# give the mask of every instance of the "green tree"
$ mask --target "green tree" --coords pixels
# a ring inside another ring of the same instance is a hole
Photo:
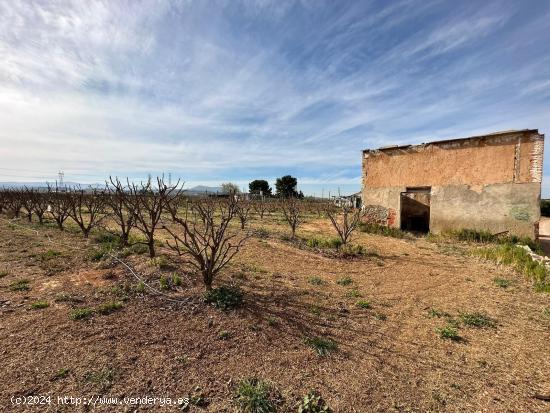
[[[237,184],[231,182],[221,183],[222,192],[228,194],[236,194],[240,193],[240,190]]]
[[[271,196],[272,194],[272,189],[269,185],[269,183],[265,180],[255,180],[249,183],[249,189],[250,193],[258,193],[259,195],[260,191],[265,196]]]
[[[275,186],[276,190],[278,196],[286,198],[293,197],[298,197],[298,192],[296,191],[297,183],[297,179],[291,175],[287,175],[280,178],[277,178]]]

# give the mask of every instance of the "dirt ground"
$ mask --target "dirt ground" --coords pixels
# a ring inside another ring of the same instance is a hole
[[[50,225],[44,227],[19,221],[14,225],[0,218],[0,411],[182,411],[177,406],[79,406],[58,404],[58,396],[88,397],[95,395],[114,397],[192,397],[195,402],[187,411],[235,412],[234,387],[242,378],[257,377],[270,383],[280,394],[279,411],[296,411],[297,402],[311,389],[318,391],[335,412],[548,412],[550,403],[536,398],[535,394],[550,395],[550,296],[535,292],[530,282],[506,268],[474,258],[469,252],[474,246],[416,238],[403,240],[357,232],[352,240],[372,253],[357,259],[338,258],[296,246],[279,236],[287,231],[281,222],[253,222],[253,226],[266,228],[268,235],[263,238],[254,237],[214,284],[238,284],[244,292],[245,302],[242,308],[225,312],[202,302],[203,287],[196,275],[166,248],[157,247],[167,262],[151,262],[146,255],[133,254],[122,259],[142,278],[157,290],[160,276],[178,273],[184,282],[171,290],[137,292],[138,279],[122,264],[109,259],[92,261],[93,241],[86,242],[74,229],[62,232]],[[124,302],[123,308],[106,315],[97,313],[80,321],[69,318],[75,308],[94,308],[111,301]],[[338,349],[320,358],[305,341],[306,336],[334,339]],[[460,314],[480,312],[495,320],[495,327],[471,328],[460,322]],[[328,221],[312,219],[299,230],[299,235],[333,233]],[[14,406],[12,396],[51,395],[51,405]],[[460,341],[442,339],[435,330],[446,325],[451,318],[457,322]],[[13,291],[15,281],[27,278],[29,290]],[[494,283],[496,277],[511,281],[505,289]],[[45,299],[50,306],[33,310],[32,304]],[[369,300],[370,309],[356,306],[358,300]],[[346,277],[353,281],[346,286],[336,282]]]

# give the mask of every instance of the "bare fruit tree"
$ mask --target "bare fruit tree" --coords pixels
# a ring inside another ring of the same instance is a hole
[[[201,273],[206,289],[211,291],[214,278],[232,259],[241,249],[250,235],[239,232],[229,232],[229,225],[237,213],[237,206],[235,201],[231,196],[229,199],[218,201],[207,198],[193,202],[187,201],[181,208],[181,214],[177,206],[170,204],[169,208],[173,221],[177,226],[177,230],[165,226],[166,231],[172,236],[174,242],[167,242],[168,246],[182,256],[189,257],[185,262],[191,265]]]
[[[296,231],[299,225],[303,223],[304,217],[303,205],[299,200],[293,197],[292,197],[281,200],[280,205],[282,211],[286,222],[287,222],[291,229],[292,235],[292,239],[296,238],[295,237]]]
[[[34,209],[36,199],[35,192],[32,188],[28,188],[25,186],[22,190],[17,192],[17,193],[21,200],[21,205],[24,210],[26,215],[29,222],[32,222],[32,216]]]
[[[39,191],[33,191],[32,195],[34,198],[33,208],[33,212],[37,217],[41,226],[44,222],[44,214],[48,211],[48,207],[50,202],[49,197],[49,192]]]
[[[241,229],[244,230],[247,222],[249,219],[250,213],[252,206],[250,201],[244,200],[239,200],[237,201],[236,202],[236,213],[239,219],[241,225]]]
[[[175,201],[181,192],[179,188],[179,182],[174,186],[167,186],[162,178],[157,177],[157,188],[153,188],[150,183],[137,185],[128,181],[128,196],[124,198],[126,203],[127,210],[132,211],[135,221],[135,228],[144,234],[149,250],[149,254],[151,258],[155,257],[154,235],[159,226],[162,214],[166,210],[169,203]]]
[[[360,209],[356,209],[351,206],[344,205],[340,207],[330,204],[326,204],[324,210],[338,234],[343,244],[346,244],[350,239],[352,234],[357,228],[361,221],[362,213]]]
[[[15,218],[19,218],[21,213],[21,209],[23,206],[23,199],[20,194],[17,190],[12,189],[6,191],[6,196],[5,201],[6,209],[13,213]]]
[[[131,229],[135,226],[135,212],[133,208],[133,203],[129,202],[128,198],[130,195],[128,188],[121,183],[118,178],[114,179],[110,176],[110,183],[107,183],[106,203],[109,208],[109,214],[118,226],[120,230],[119,234],[123,248],[129,244],[129,238]]]
[[[55,189],[48,185],[48,196],[50,204],[49,211],[53,218],[56,222],[60,230],[64,229],[63,225],[66,220],[69,216],[69,211],[71,207],[71,201],[68,193],[60,190],[56,184]]]
[[[265,213],[269,211],[269,206],[267,202],[263,198],[259,200],[252,201],[252,204],[253,208],[257,215],[259,215],[261,220],[263,220]]]
[[[74,220],[81,230],[85,238],[88,238],[90,231],[99,225],[105,216],[105,197],[103,191],[93,190],[87,192],[80,188],[75,188],[69,192],[69,199],[70,205],[69,212],[69,216]]]

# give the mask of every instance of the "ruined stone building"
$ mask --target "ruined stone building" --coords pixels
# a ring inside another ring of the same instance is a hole
[[[362,199],[367,219],[377,223],[407,230],[438,233],[447,230],[464,228],[486,230],[495,233],[508,232],[515,235],[535,237],[538,233],[538,223],[540,216],[540,203],[544,137],[537,129],[501,132],[475,137],[437,141],[416,145],[393,146],[363,151],[362,168]]]

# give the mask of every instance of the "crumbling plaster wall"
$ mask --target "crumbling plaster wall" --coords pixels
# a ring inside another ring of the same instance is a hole
[[[513,132],[499,135],[376,151],[365,151],[363,157],[363,205],[386,208],[393,219],[386,224],[400,228],[400,194],[408,187],[431,186],[430,230],[434,232],[460,228],[486,229],[494,233],[504,231],[524,236],[535,236],[536,224],[540,218],[540,184],[542,176],[543,136],[532,132]]]

